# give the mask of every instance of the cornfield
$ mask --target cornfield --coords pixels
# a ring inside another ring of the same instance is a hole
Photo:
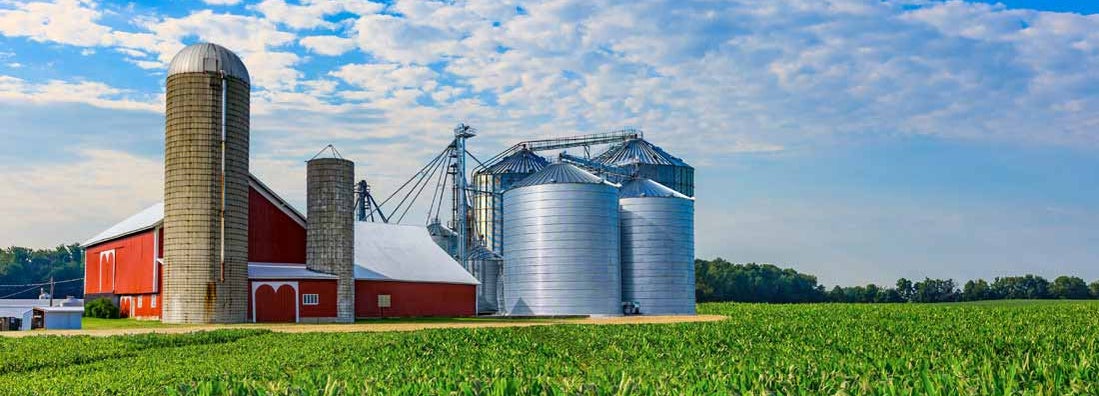
[[[182,335],[143,335],[102,338],[51,336],[0,340],[0,394],[217,394],[258,395],[427,394],[491,395],[522,394],[799,394],[939,395],[944,394],[1099,394],[1099,302],[1004,302],[988,304],[859,304],[770,305],[717,303],[700,305],[700,312],[729,316],[721,322],[618,326],[564,325],[517,328],[446,329],[399,333],[282,334],[258,330],[223,330]]]

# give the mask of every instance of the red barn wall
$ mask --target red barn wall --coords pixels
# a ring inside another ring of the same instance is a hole
[[[250,188],[249,197],[249,262],[278,263],[305,263],[306,257],[306,229],[273,203],[266,198],[254,188]]]
[[[85,280],[85,294],[137,294],[152,293],[156,291],[154,277],[158,266],[154,261],[154,231],[151,230],[106,242],[87,248],[85,254],[86,271]],[[114,249],[113,261],[110,256],[100,254]]]
[[[298,301],[301,317],[330,318],[337,316],[337,280],[304,280],[299,282],[299,294]],[[300,296],[306,294],[318,294],[318,305],[304,305]]]
[[[158,294],[139,294],[133,295],[120,296],[119,300],[120,316],[125,317],[147,319],[160,319],[162,305]]]
[[[357,280],[355,290],[355,305],[356,317],[412,317],[435,316],[472,316],[476,314],[476,285],[387,281],[377,281]],[[377,295],[387,294],[391,296],[391,308],[378,308]]]

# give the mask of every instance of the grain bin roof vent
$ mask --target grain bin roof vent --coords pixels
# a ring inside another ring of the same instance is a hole
[[[198,43],[186,47],[176,54],[169,65],[168,76],[186,73],[223,72],[228,76],[238,78],[250,84],[249,74],[244,64],[236,54],[222,46],[211,43]]]
[[[548,184],[564,184],[568,183],[583,184],[599,184],[606,183],[610,184],[603,179],[568,163],[554,163],[524,179],[512,186],[514,188]]]

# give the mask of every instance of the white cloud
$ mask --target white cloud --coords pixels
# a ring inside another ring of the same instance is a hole
[[[302,5],[294,5],[288,4],[283,0],[265,0],[252,7],[264,15],[268,20],[285,25],[293,29],[334,28],[337,24],[324,20],[326,16],[346,11],[362,15],[376,13],[384,7],[380,4],[367,1],[327,0],[304,0]]]
[[[9,245],[42,246],[83,241],[109,226],[162,199],[163,168],[160,159],[143,157],[120,151],[97,149],[82,149],[64,157],[75,161],[67,162],[61,160],[29,165],[5,164],[5,172],[0,172],[0,183],[8,187],[0,190],[0,215],[7,224],[32,226],[0,227],[0,240]]]
[[[323,55],[332,56],[336,56],[341,55],[355,48],[355,44],[354,40],[337,36],[309,36],[303,38],[299,41],[301,45],[313,52]]]
[[[129,91],[114,88],[100,82],[68,82],[57,80],[52,80],[43,84],[33,84],[11,76],[0,75],[0,101],[14,101],[46,104],[55,103],[82,103],[103,108],[126,110],[137,110],[159,112],[163,111],[163,97],[158,95],[142,95]]]
[[[48,41],[81,46],[109,45],[113,42],[110,29],[95,22],[101,16],[100,12],[90,7],[86,7],[87,1],[69,0],[59,0],[55,2],[33,2],[25,3],[14,9],[0,9],[0,34],[17,37],[27,37],[35,41]]]

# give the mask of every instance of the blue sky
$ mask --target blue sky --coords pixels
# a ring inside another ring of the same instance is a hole
[[[1099,62],[1099,3],[1030,1],[980,2],[814,0],[699,2],[666,1],[636,2],[561,0],[546,2],[476,1],[435,2],[253,1],[106,2],[100,1],[0,2],[0,195],[0,245],[46,246],[80,240],[161,199],[164,71],[172,55],[186,44],[212,40],[241,54],[253,78],[252,171],[301,208],[304,197],[304,160],[328,143],[335,143],[384,196],[441,148],[455,123],[468,122],[482,131],[470,148],[484,158],[518,140],[637,127],[651,140],[697,166],[698,257],[774,263],[816,274],[825,284],[891,283],[898,277],[988,278],[1010,274],[1075,275],[1099,280]]]

